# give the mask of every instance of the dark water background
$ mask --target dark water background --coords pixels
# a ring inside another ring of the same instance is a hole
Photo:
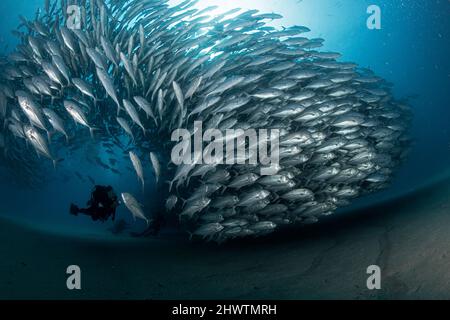
[[[450,1],[446,0],[369,0],[243,0],[235,4],[228,0],[200,0],[198,7],[204,7],[214,4],[219,5],[222,12],[237,6],[248,9],[259,9],[263,12],[275,12],[283,14],[285,19],[275,22],[276,26],[298,24],[308,26],[312,31],[307,37],[321,37],[326,40],[324,50],[336,51],[343,54],[342,60],[354,62],[370,69],[394,84],[394,93],[397,98],[409,98],[415,116],[412,131],[414,146],[409,159],[399,170],[391,187],[385,191],[356,201],[354,206],[367,206],[408,193],[432,182],[446,177],[450,167]],[[34,225],[60,232],[87,233],[104,233],[111,223],[101,225],[92,223],[86,218],[75,218],[68,215],[68,205],[72,202],[83,204],[88,198],[92,185],[87,176],[92,177],[97,183],[114,185],[118,192],[132,192],[148,207],[156,200],[150,195],[155,195],[150,163],[146,160],[146,199],[144,199],[140,186],[133,171],[126,168],[132,165],[117,151],[119,175],[98,167],[86,160],[86,154],[98,157],[106,163],[110,157],[97,143],[82,149],[64,160],[55,173],[49,163],[43,174],[50,176],[50,181],[46,186],[33,190],[16,187],[2,174],[0,185],[0,215],[16,217]],[[1,0],[0,5],[1,18],[0,25],[0,50],[6,53],[14,48],[16,41],[10,32],[19,24],[18,14],[32,18],[37,8],[44,5],[42,0]],[[373,4],[380,6],[382,13],[382,30],[370,30],[366,27],[367,7]],[[130,220],[125,208],[121,208],[118,216]],[[132,228],[139,229],[144,226],[139,223]],[[82,179],[77,178],[76,171],[81,175]]]

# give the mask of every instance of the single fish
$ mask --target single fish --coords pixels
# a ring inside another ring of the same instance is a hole
[[[135,222],[137,218],[144,220],[148,226],[150,224],[150,220],[146,217],[143,211],[143,207],[134,197],[134,196],[129,193],[122,193],[121,196],[124,203],[128,210],[131,212]]]
[[[154,170],[156,181],[157,184],[161,173],[161,166],[157,156],[154,152],[150,152],[150,159]]]
[[[130,159],[137,175],[139,180],[141,181],[143,190],[144,190],[145,185],[144,174],[142,164],[139,158],[134,152],[130,151],[129,154]]]

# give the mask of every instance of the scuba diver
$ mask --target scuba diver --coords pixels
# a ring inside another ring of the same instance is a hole
[[[103,186],[97,185],[92,192],[91,197],[87,204],[90,207],[84,208],[80,208],[74,204],[71,204],[70,209],[70,213],[76,216],[80,213],[90,216],[95,222],[99,220],[103,222],[107,221],[111,216],[113,221],[115,220],[116,210],[120,203],[118,198],[111,186]]]

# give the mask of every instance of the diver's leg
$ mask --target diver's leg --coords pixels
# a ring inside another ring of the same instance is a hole
[[[89,208],[80,208],[79,207],[78,212],[86,215],[91,215],[91,210],[90,212]]]
[[[110,212],[109,211],[107,208],[103,207],[99,208],[98,208],[96,212],[97,219],[104,221],[106,221],[109,217]]]

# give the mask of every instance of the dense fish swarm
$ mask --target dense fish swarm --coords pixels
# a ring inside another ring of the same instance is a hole
[[[404,158],[410,142],[407,135],[411,114],[408,106],[392,97],[389,83],[352,63],[340,62],[338,53],[318,51],[324,40],[303,37],[310,30],[302,25],[279,29],[265,25],[268,21],[282,17],[276,14],[261,14],[256,10],[245,11],[235,10],[213,17],[207,13],[216,8],[194,9],[195,1],[188,0],[179,5],[170,7],[165,0],[102,0],[82,1],[81,29],[68,29],[66,7],[70,2],[64,1],[48,2],[32,22],[22,18],[22,24],[15,33],[21,41],[15,52],[1,62],[0,115],[6,125],[1,129],[0,142],[7,163],[38,164],[35,152],[50,159],[57,165],[57,151],[67,145],[82,144],[80,137],[89,133],[95,139],[107,140],[123,149],[144,187],[144,170],[151,166],[160,189],[168,190],[163,200],[167,211],[176,215],[192,236],[217,241],[241,237],[265,235],[284,225],[316,223],[320,217],[332,214],[336,209],[349,204],[351,199],[385,188],[392,177],[394,169]],[[193,128],[193,122],[202,120],[205,128],[232,129],[280,129],[280,162],[273,176],[260,176],[260,165],[193,164],[176,166],[169,161],[174,144],[170,136],[176,128]],[[144,210],[132,194],[124,193],[121,198],[135,217],[145,219]],[[125,135],[131,143],[127,147],[121,142]]]

